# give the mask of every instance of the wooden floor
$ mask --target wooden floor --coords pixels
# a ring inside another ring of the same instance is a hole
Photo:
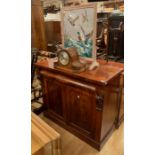
[[[101,150],[100,152],[90,146],[86,143],[75,136],[69,132],[59,126],[47,118],[42,115],[41,114],[41,118],[44,120],[58,132],[59,132],[61,136],[62,146],[62,155],[124,155],[124,124],[123,122],[119,128],[120,129],[115,130],[111,137],[109,139],[105,144]]]

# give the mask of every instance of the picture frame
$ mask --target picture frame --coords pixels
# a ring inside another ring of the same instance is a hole
[[[91,4],[78,5],[80,6],[63,7],[61,13],[61,28],[62,44],[64,48],[74,47],[77,49],[79,56],[85,59],[96,61],[96,31],[97,11],[97,7],[96,3],[89,3]]]

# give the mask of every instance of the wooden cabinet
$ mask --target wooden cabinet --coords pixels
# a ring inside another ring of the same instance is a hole
[[[41,1],[39,0],[32,0],[31,3],[31,47],[34,48],[38,48],[40,50],[47,50],[47,46],[45,32],[44,18],[43,9],[41,5]]]
[[[68,70],[63,69],[61,70],[54,67],[49,66],[49,60],[44,60],[46,61],[38,62],[36,65],[38,68],[40,76],[42,81],[44,94],[44,103],[46,107],[45,116],[50,118],[57,123],[94,147],[99,150],[103,145],[110,135],[115,127],[116,120],[118,112],[118,104],[120,96],[120,77],[123,70],[123,64],[118,63],[114,62],[106,62],[101,60],[99,61],[100,65],[96,70],[90,71],[86,71],[78,74]]]
[[[46,33],[47,44],[53,44],[55,42],[61,42],[61,21],[46,21],[45,24],[45,35]]]

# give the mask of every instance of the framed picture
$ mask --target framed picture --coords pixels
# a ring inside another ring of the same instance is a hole
[[[75,47],[77,50],[79,55],[84,58],[96,60],[96,18],[97,14],[96,9],[96,4],[86,4],[88,5],[84,5],[69,7],[65,7],[62,9],[61,16],[61,24],[62,40],[63,46],[64,48]]]

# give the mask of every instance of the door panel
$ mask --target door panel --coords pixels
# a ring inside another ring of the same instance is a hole
[[[93,111],[94,108],[93,108],[95,101],[94,95],[95,96],[94,92],[92,92],[88,90],[83,90],[79,88],[70,86],[67,86],[66,90],[67,98],[66,102],[67,106],[68,114],[69,125],[70,125],[84,133],[90,135],[92,131],[92,125],[94,121]]]
[[[63,98],[62,94],[63,86],[61,83],[54,79],[50,78],[48,79],[46,79],[47,93],[48,93],[47,98],[48,103],[47,105],[49,110],[53,112],[55,114],[61,117],[62,118],[64,118],[63,107],[63,100],[62,96]]]

